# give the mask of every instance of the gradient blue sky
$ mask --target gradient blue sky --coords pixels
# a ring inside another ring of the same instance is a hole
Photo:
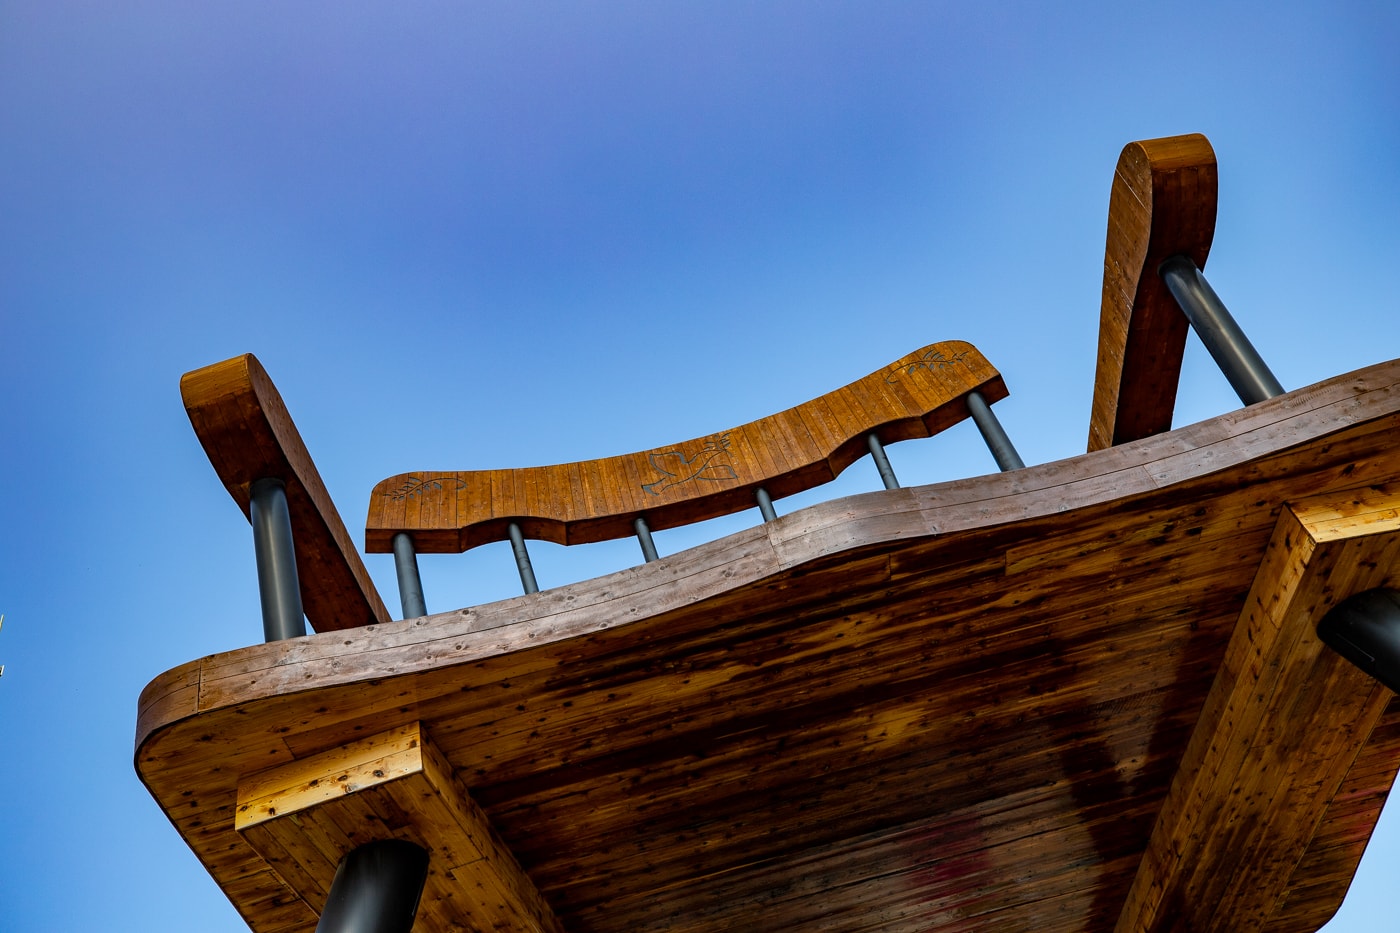
[[[234,931],[246,929],[138,783],[130,761],[136,695],[161,670],[260,639],[249,529],[201,454],[178,401],[181,372],[251,350],[277,382],[350,528],[360,527],[372,483],[400,471],[530,465],[619,453],[705,433],[805,401],[935,339],[969,339],[1000,367],[1013,393],[997,410],[1028,463],[1080,453],[1087,433],[1108,187],[1120,147],[1131,140],[1199,130],[1218,151],[1221,197],[1210,279],[1289,389],[1400,354],[1394,271],[1400,250],[1400,17],[1391,3],[1241,4],[693,3],[0,2],[0,660],[0,928],[9,931]],[[430,610],[513,595],[518,585],[505,547],[423,561]],[[1382,826],[1332,933],[1393,928],[1384,897],[1400,870],[1400,826]],[[893,447],[890,456],[906,485],[993,470],[974,432],[965,425],[936,440]],[[544,586],[635,562],[634,542],[580,549],[534,547]],[[1223,379],[1193,343],[1183,378],[1178,424],[1237,406]],[[663,553],[757,520],[750,515],[657,539]],[[858,463],[836,487],[840,493],[876,488],[874,469]],[[368,559],[381,590],[396,604],[389,559]]]

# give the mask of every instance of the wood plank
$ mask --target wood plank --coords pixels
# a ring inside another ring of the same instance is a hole
[[[278,478],[286,484],[303,608],[310,625],[320,633],[390,621],[390,616],[371,579],[275,386],[255,356],[247,354],[187,373],[181,380],[181,392],[189,419],[218,476],[246,516],[249,512],[250,484],[261,478]]]
[[[1212,243],[1216,217],[1217,177],[1215,155],[1207,139],[1200,133],[1129,143],[1120,154],[1110,195],[1097,362],[1087,450],[1094,451],[1170,430],[1188,323],[1156,270],[1170,256],[1187,255],[1203,269]]]
[[[1390,701],[1391,692],[1322,644],[1314,629],[1327,610],[1354,593],[1400,581],[1400,493],[1381,487],[1336,493],[1284,507],[1203,713],[1195,729],[1118,922],[1119,931],[1214,928],[1259,929],[1272,916],[1328,807]]]
[[[382,480],[371,493],[366,529],[366,549],[370,552],[390,552],[394,533],[410,532],[421,552],[462,550],[495,537],[492,531],[509,519],[518,520],[528,536],[560,543],[583,543],[631,535],[634,518],[644,512],[652,529],[665,529],[752,508],[757,487],[767,488],[775,495],[789,495],[820,484],[865,453],[864,434],[875,429],[887,443],[943,430],[969,416],[964,397],[976,389],[991,403],[1007,396],[1000,374],[969,344],[955,341],[930,345],[832,393],[776,415],[715,434],[632,454],[552,468],[402,474]],[[493,489],[489,499],[455,496],[456,510],[431,508],[426,500],[484,484]],[[406,488],[426,501],[415,513],[402,502]],[[566,480],[575,466],[583,473],[582,487]],[[431,487],[420,482],[428,474],[439,480]]]

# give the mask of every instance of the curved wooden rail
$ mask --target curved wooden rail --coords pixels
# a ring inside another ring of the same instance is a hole
[[[594,931],[731,930],[914,933],[931,930],[1157,930],[1186,906],[1268,933],[1314,930],[1337,908],[1395,773],[1400,747],[1400,706],[1319,646],[1310,626],[1352,590],[1400,583],[1400,360],[1362,370],[1170,433],[1026,470],[828,502],[655,562],[531,596],[362,630],[255,646],[191,662],[156,678],[141,695],[135,762],[142,781],[241,913],[258,933],[310,933],[334,859],[345,846],[376,837],[425,838],[445,875],[430,880],[419,922],[431,930],[467,926],[472,890],[494,891],[515,913],[550,910],[565,929]],[[1195,930],[1219,926],[1187,913]]]
[[[767,418],[694,440],[622,456],[542,467],[458,472],[421,471],[389,477],[377,484],[371,495],[366,530],[366,551],[390,552],[395,533],[410,532],[417,552],[453,553],[506,538],[508,522],[517,522],[525,536],[567,545],[631,536],[635,517],[644,517],[653,530],[688,524],[754,507],[754,493],[762,486],[775,500],[828,482],[867,451],[865,435],[874,431],[882,443],[932,436],[969,416],[965,396],[976,389],[989,404],[1008,395],[998,371],[970,344],[954,341],[929,345],[852,384]]]
[[[1160,263],[1173,255],[1188,255],[1203,270],[1212,242],[1216,218],[1217,172],[1215,156],[1208,140],[1200,133],[1128,143],[1120,154],[1111,191],[1105,254],[1098,355],[1088,445],[1090,452],[1170,430],[1188,322],[1156,271]]]
[[[325,632],[390,621],[390,617],[275,386],[257,359],[249,353],[184,374],[181,380],[181,393],[191,424],[219,478],[246,516],[249,512],[250,484],[261,478],[280,478],[286,486],[304,614],[316,631]]]

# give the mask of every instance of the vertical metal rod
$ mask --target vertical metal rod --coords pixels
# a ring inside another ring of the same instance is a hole
[[[522,584],[525,593],[530,594],[538,592],[538,587],[521,529],[515,521],[508,524],[508,532]]]
[[[1004,472],[1023,468],[1025,464],[990,407],[981,394],[974,390],[967,395],[967,405],[974,422],[982,435],[1000,470]]]
[[[429,860],[428,852],[414,843],[402,840],[381,840],[361,845],[347,853],[339,863],[326,902],[315,933],[410,933],[427,876]]]
[[[640,544],[645,561],[650,562],[657,560],[659,556],[653,541],[649,527],[642,516],[638,516],[634,521],[634,528]]]
[[[869,432],[866,437],[869,449],[885,488],[890,489],[898,489],[900,485],[885,453],[883,446],[874,432]]]
[[[421,580],[412,538],[405,532],[395,534],[392,541],[396,572],[404,619],[426,616],[427,612]]]
[[[760,511],[764,521],[769,522],[775,521],[777,517],[771,498],[764,487],[758,487],[755,494]]]
[[[1192,260],[1185,256],[1173,256],[1158,267],[1158,272],[1196,332],[1244,404],[1248,405],[1282,394],[1284,390]]]
[[[250,520],[252,527],[265,640],[269,642],[306,635],[306,628],[301,599],[289,510],[283,481],[275,478],[265,478],[252,482],[250,489]]]

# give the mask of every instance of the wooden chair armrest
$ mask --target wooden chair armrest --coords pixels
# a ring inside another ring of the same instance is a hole
[[[1121,152],[1114,177],[1109,206],[1097,365],[1088,443],[1090,452],[1170,430],[1188,323],[1156,269],[1166,258],[1184,254],[1204,269],[1215,227],[1218,183],[1215,155],[1208,140],[1199,133],[1130,143]]]
[[[969,416],[965,397],[975,389],[990,403],[1008,395],[998,371],[970,344],[955,341],[929,345],[852,384],[775,415],[702,438],[618,457],[532,468],[450,472],[422,471],[392,476],[378,483],[371,494],[366,531],[367,552],[389,552],[395,533],[409,532],[418,552],[454,553],[506,537],[508,523],[516,522],[527,537],[568,545],[630,536],[639,516],[654,530],[696,522],[753,507],[760,486],[776,499],[828,482],[868,450],[865,436],[873,431],[882,443],[934,435]]]
[[[276,388],[255,356],[247,354],[186,373],[181,380],[181,393],[191,424],[218,476],[246,516],[249,512],[250,484],[261,478],[276,478],[285,482],[304,612],[315,631],[337,630],[390,621],[390,616],[363,563]]]

